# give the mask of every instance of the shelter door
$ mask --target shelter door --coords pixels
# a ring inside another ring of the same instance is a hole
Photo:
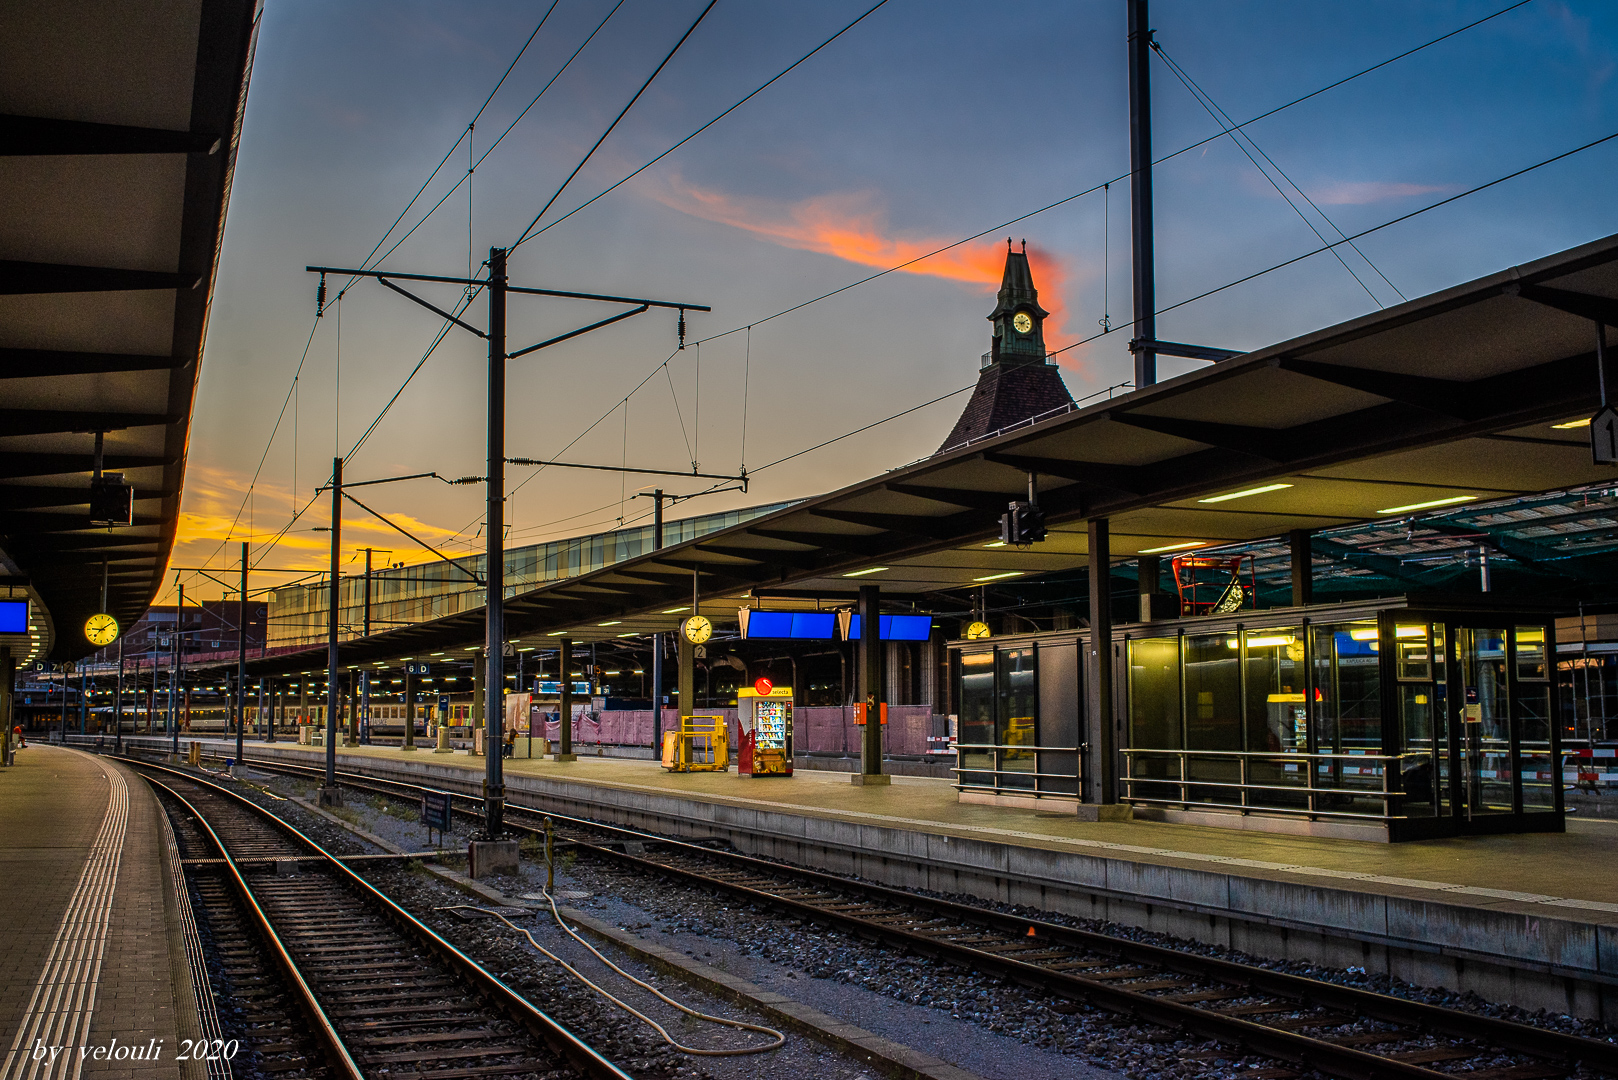
[[[1452,804],[1457,814],[1468,818],[1514,812],[1513,745],[1515,738],[1507,649],[1510,633],[1507,628],[1455,628],[1458,692],[1451,699]]]

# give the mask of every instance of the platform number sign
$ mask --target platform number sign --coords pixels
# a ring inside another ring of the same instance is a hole
[[[423,662],[407,662],[405,666],[407,674],[414,676],[427,676],[430,672],[430,668],[428,664]]]
[[[1618,464],[1618,410],[1607,404],[1591,419],[1590,432],[1593,462],[1598,465],[1609,465]]]

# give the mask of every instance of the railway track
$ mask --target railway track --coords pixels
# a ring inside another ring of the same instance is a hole
[[[140,761],[136,766],[159,788],[174,817],[189,886],[203,916],[224,985],[216,988],[235,1005],[224,1026],[245,1055],[236,1070],[267,1076],[459,1080],[491,1076],[543,1080],[629,1080],[627,1075],[371,886],[303,833],[242,797],[198,777]]]
[[[1117,1014],[1271,1058],[1279,1064],[1264,1075],[1279,1080],[1313,1070],[1347,1080],[1554,1080],[1581,1075],[1618,1075],[1618,1045],[1249,965],[989,910],[689,843],[507,803],[510,827],[538,831],[549,816],[570,845],[633,873],[663,875],[898,949],[1040,989]],[[378,794],[415,799],[423,787],[340,772],[341,784]],[[254,767],[296,775],[317,775],[320,770],[277,762]],[[464,797],[462,812],[475,817],[476,801]]]

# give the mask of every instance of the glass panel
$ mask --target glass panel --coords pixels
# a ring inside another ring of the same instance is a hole
[[[1308,788],[1308,762],[1288,758],[1309,752],[1308,712],[1304,636],[1298,628],[1267,629],[1247,632],[1247,698],[1248,750],[1276,753],[1275,757],[1250,759],[1248,782],[1267,788],[1249,793],[1250,805],[1299,808],[1308,806],[1306,793],[1286,791],[1286,787]]]
[[[1035,650],[1031,647],[997,650],[996,657],[998,700],[996,712],[997,743],[1009,748],[1000,751],[1002,772],[1029,773],[1035,772],[1035,681],[1034,664]],[[1033,787],[1033,777],[1009,777],[1002,775],[999,779],[1001,786]]]
[[[1130,747],[1151,750],[1178,750],[1182,747],[1180,705],[1179,641],[1177,637],[1131,639],[1128,644],[1129,666]],[[1136,755],[1130,758],[1130,776],[1136,779],[1129,786],[1128,795],[1135,798],[1177,800],[1181,798],[1179,761],[1176,755]],[[1169,783],[1140,782],[1143,779],[1173,781]]]
[[[1396,670],[1399,681],[1416,680],[1426,681],[1430,678],[1432,668],[1428,638],[1428,628],[1426,624],[1402,624],[1395,627]]]
[[[1505,631],[1493,629],[1459,630],[1464,699],[1461,705],[1461,766],[1468,816],[1512,812],[1512,763],[1510,754],[1505,642]]]
[[[1404,747],[1401,768],[1405,796],[1400,805],[1408,816],[1431,816],[1437,813],[1437,779],[1434,750],[1434,713],[1437,702],[1433,685],[1400,685],[1401,727]]]
[[[961,654],[960,708],[958,730],[958,740],[961,745],[959,767],[963,769],[994,769],[994,750],[982,748],[995,743],[994,705],[994,653],[986,651]],[[963,772],[959,774],[960,783],[979,784],[993,784],[993,778],[988,772],[978,773]]]
[[[1382,753],[1378,624],[1370,620],[1312,627],[1314,677],[1315,741],[1317,753],[1333,755],[1316,761],[1315,784],[1328,792],[1316,796],[1317,809],[1381,815],[1383,808],[1382,791],[1382,767],[1376,763],[1355,761],[1362,755]]]
[[[1551,689],[1547,684],[1530,684],[1518,686],[1519,766],[1523,812],[1544,812],[1554,809],[1554,791],[1552,785],[1557,782],[1558,763],[1551,758]]]
[[[1189,750],[1237,752],[1243,750],[1242,709],[1238,636],[1221,634],[1185,638],[1185,673],[1186,745]],[[1211,782],[1209,786],[1192,786],[1188,792],[1190,801],[1241,803],[1242,766],[1240,756],[1193,757],[1188,766],[1189,778]]]
[[[1546,633],[1544,627],[1526,627],[1518,626],[1515,632],[1516,656],[1516,673],[1519,680],[1543,681],[1548,678],[1546,655]]]

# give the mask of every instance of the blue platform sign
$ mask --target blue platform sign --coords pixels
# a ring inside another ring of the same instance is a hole
[[[450,698],[448,694],[438,696],[438,723],[442,725],[448,724],[448,719],[450,707]]]
[[[428,790],[423,793],[421,807],[420,825],[431,829],[435,829],[442,833],[451,829],[451,795],[447,792]]]

